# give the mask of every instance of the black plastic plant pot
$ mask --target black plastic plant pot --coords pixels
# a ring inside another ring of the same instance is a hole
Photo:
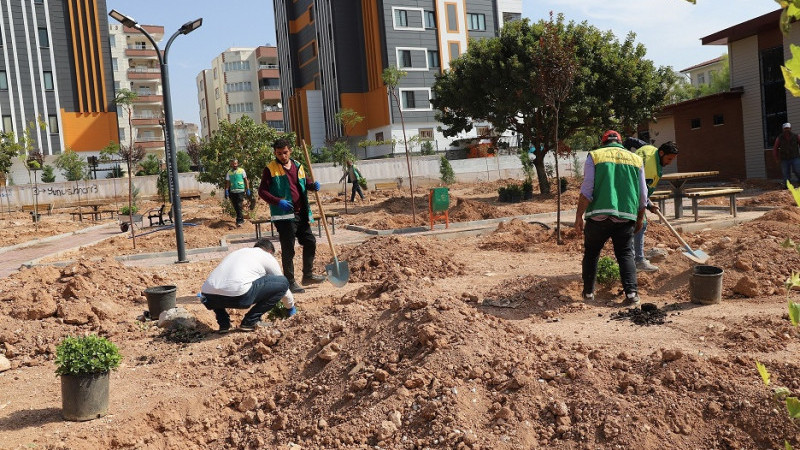
[[[62,418],[71,421],[87,421],[105,416],[108,412],[109,396],[109,372],[95,374],[69,375],[61,375],[62,409]]]
[[[150,316],[153,320],[157,320],[161,312],[171,309],[176,307],[176,293],[177,287],[174,285],[165,285],[163,286],[148,287],[144,292],[147,298]]]

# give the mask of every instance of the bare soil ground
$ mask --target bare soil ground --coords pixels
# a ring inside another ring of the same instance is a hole
[[[582,236],[562,225],[563,246],[557,244],[553,229],[512,219],[478,236],[380,236],[337,249],[351,269],[351,282],[341,289],[326,283],[297,296],[300,313],[254,333],[215,334],[214,316],[193,297],[217,260],[155,267],[125,267],[110,256],[174,249],[174,234],[166,230],[139,236],[136,251],[125,234],[60,258],[78,260],[64,267],[36,266],[0,280],[0,348],[13,368],[0,374],[0,448],[177,448],[402,448],[524,449],[535,448],[689,448],[730,449],[783,448],[783,441],[800,446],[800,430],[760,380],[754,362],[764,362],[772,373],[772,383],[800,395],[800,332],[788,322],[783,281],[800,266],[800,254],[780,244],[788,238],[800,243],[800,212],[785,191],[764,191],[761,186],[750,186],[740,204],[775,207],[758,220],[728,228],[686,234],[689,243],[713,255],[709,263],[724,269],[722,304],[700,306],[689,301],[692,266],[664,225],[649,223],[647,244],[667,251],[658,272],[639,274],[642,301],[653,303],[665,314],[663,325],[640,326],[614,317],[625,310],[616,284],[599,290],[595,301],[580,301]],[[119,370],[112,373],[110,415],[90,422],[76,423],[61,421],[59,381],[54,374],[54,348],[64,336],[88,333],[105,335],[119,345],[125,358]],[[555,196],[538,196],[513,206],[495,201],[499,182],[452,186],[450,219],[465,221],[555,211]],[[342,211],[341,222],[376,228],[399,228],[414,225],[407,191],[371,196],[369,203],[350,205],[345,216],[340,198],[325,196],[328,209]],[[142,292],[147,286],[177,284],[179,305],[196,315],[201,325],[196,333],[166,334],[152,323],[136,319],[148,307]],[[238,230],[213,199],[184,203],[187,248],[215,246],[229,232],[252,232],[252,226]],[[1,245],[16,244],[32,223],[1,216]],[[419,190],[416,225],[427,225],[425,190]],[[323,239],[318,241],[318,270],[332,259]],[[563,209],[575,207],[577,194],[574,183],[561,199]],[[63,215],[49,233],[58,234],[72,226]]]

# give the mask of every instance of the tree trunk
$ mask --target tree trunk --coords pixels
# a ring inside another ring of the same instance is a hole
[[[537,152],[536,156],[533,161],[533,164],[536,169],[537,177],[540,189],[540,193],[546,195],[550,193],[550,186],[544,166],[544,157]]]
[[[558,158],[558,121],[559,109],[554,107],[555,113],[555,119],[554,134],[555,148],[554,152],[555,160],[556,187],[557,191],[557,212],[556,235],[557,244],[562,246],[561,232],[560,228],[561,222],[561,181]]]

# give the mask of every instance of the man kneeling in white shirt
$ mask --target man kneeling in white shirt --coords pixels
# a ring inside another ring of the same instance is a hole
[[[201,301],[206,308],[214,311],[221,333],[229,332],[231,326],[229,315],[225,308],[245,309],[251,307],[243,318],[239,328],[245,331],[255,330],[263,314],[269,311],[281,300],[288,311],[288,316],[292,316],[296,311],[293,296],[289,289],[289,283],[286,277],[282,275],[280,265],[274,257],[274,245],[267,239],[259,239],[252,248],[246,248],[235,251],[226,256],[212,272],[201,288]]]

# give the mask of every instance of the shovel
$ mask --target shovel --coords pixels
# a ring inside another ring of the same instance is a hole
[[[686,250],[683,254],[684,255],[691,260],[699,264],[705,264],[710,257],[710,256],[701,250],[693,250],[684,240],[672,226],[663,215],[659,209],[656,212],[660,219],[666,224],[669,229],[676,237]]]
[[[327,226],[327,222],[322,203],[320,199],[318,191],[314,191],[316,198],[316,202],[319,207],[321,220],[324,227],[327,238],[334,260],[332,264],[326,265],[326,271],[328,276],[328,280],[336,287],[342,287],[349,281],[349,267],[347,261],[339,261]],[[315,179],[313,173],[311,162],[305,142],[303,140],[302,144],[305,158],[311,179]]]

